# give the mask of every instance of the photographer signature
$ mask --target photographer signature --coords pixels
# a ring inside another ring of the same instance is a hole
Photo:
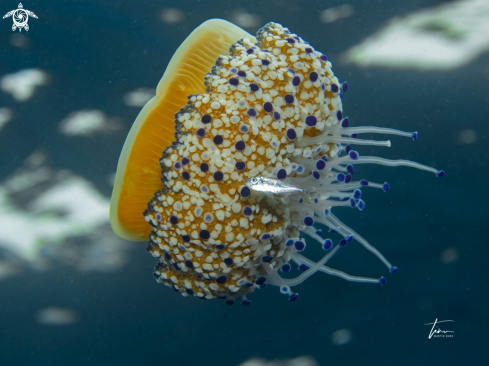
[[[435,319],[435,322],[431,323],[427,323],[424,325],[433,325],[430,331],[429,336],[428,338],[430,339],[435,335],[442,333],[444,334],[449,333],[454,333],[454,331],[445,330],[441,330],[439,326],[436,329],[437,324],[445,322],[455,322],[452,320],[448,320],[438,321],[438,319]]]

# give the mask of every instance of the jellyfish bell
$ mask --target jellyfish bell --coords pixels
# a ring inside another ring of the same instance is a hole
[[[356,282],[386,285],[387,279],[353,276],[328,266],[329,259],[355,241],[379,258],[393,274],[398,271],[376,248],[331,213],[339,207],[365,209],[361,188],[378,188],[386,192],[391,189],[388,183],[376,183],[355,177],[355,164],[375,164],[419,168],[443,177],[444,171],[406,160],[389,160],[373,156],[363,156],[351,146],[360,145],[391,147],[391,142],[359,139],[358,134],[371,133],[396,135],[418,139],[418,133],[371,126],[352,127],[348,118],[343,115],[342,96],[350,86],[337,80],[328,57],[279,24],[271,22],[258,31],[256,39],[236,26],[221,20],[211,20],[198,27],[177,50],[158,86],[157,94],[141,111],[127,138],[119,160],[110,213],[112,227],[120,237],[137,241],[149,239],[146,250],[158,260],[153,274],[155,279],[185,296],[194,296],[201,299],[220,298],[231,306],[239,296],[243,305],[250,305],[247,295],[268,285],[275,286],[293,302],[299,297],[292,289],[318,271]],[[303,255],[316,243],[326,252],[317,263]],[[294,262],[302,273],[295,278],[283,278],[279,272],[289,273]],[[318,225],[329,228],[328,239],[325,233]]]
[[[238,40],[245,38],[255,41],[255,37],[230,22],[219,19],[212,19],[203,23],[192,32],[179,47],[171,59],[162,78],[158,84],[156,94],[142,109],[130,130],[125,142],[119,159],[113,191],[110,204],[110,222],[115,233],[122,238],[133,241],[146,241],[152,230],[142,215],[155,192],[162,188],[160,158],[165,147],[171,145],[175,139],[175,115],[182,106],[187,104],[189,95],[204,93],[206,89],[203,83],[204,77],[211,69],[219,55],[228,53],[231,45]]]

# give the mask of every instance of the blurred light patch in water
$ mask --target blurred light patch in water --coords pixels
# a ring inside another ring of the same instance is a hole
[[[262,20],[260,16],[256,14],[252,14],[243,9],[237,9],[231,13],[230,20],[237,25],[243,28],[248,29],[253,29],[257,28],[262,25]]]
[[[183,12],[179,9],[175,8],[167,8],[162,10],[160,17],[162,21],[168,24],[175,24],[181,22],[185,20],[185,16]]]
[[[4,126],[11,120],[12,116],[12,111],[8,108],[0,108],[0,132]]]
[[[340,19],[347,18],[354,14],[354,7],[348,4],[344,4],[336,7],[329,8],[320,12],[319,17],[320,21],[324,23],[332,23]]]
[[[156,92],[156,89],[139,88],[131,92],[126,93],[123,98],[124,103],[129,106],[134,107],[141,107],[145,105],[151,98],[155,96]]]
[[[79,317],[78,313],[71,309],[60,308],[56,307],[47,307],[37,312],[36,317],[37,322],[44,325],[55,326],[69,325],[77,323],[79,321]]]
[[[459,251],[455,248],[450,247],[443,250],[440,255],[440,261],[443,263],[447,264],[451,264],[455,262],[459,259]]]
[[[349,50],[346,55],[346,60],[363,67],[375,66],[424,70],[452,70],[463,66],[474,60],[481,54],[489,50],[489,23],[488,19],[489,9],[489,0],[464,0],[462,1],[450,2],[436,7],[418,11],[401,18],[394,18],[381,30],[360,44]]]
[[[331,341],[333,345],[337,345],[338,346],[346,344],[350,342],[352,338],[352,334],[350,330],[346,329],[342,329],[335,331],[331,336]]]
[[[290,359],[276,360],[278,359],[271,360],[267,360],[259,358],[253,358],[244,362],[238,365],[241,366],[319,366],[318,362],[312,358],[308,356],[301,356],[296,358]]]
[[[30,43],[29,38],[23,34],[19,33],[15,33],[10,36],[10,44],[15,47],[25,49],[29,47]]]
[[[0,281],[4,280],[20,272],[21,268],[18,264],[11,262],[7,260],[0,260]]]
[[[0,260],[7,259],[9,263],[39,269],[47,269],[53,264],[66,265],[85,272],[91,271],[110,272],[116,271],[127,263],[130,243],[118,238],[111,230],[108,217],[109,201],[88,181],[65,170],[55,170],[45,165],[47,159],[44,153],[36,152],[29,157],[18,171],[4,182],[0,183]],[[0,273],[11,274],[13,268],[1,263]]]
[[[458,133],[458,134],[456,138],[456,143],[461,144],[472,144],[476,142],[478,138],[477,133],[473,130],[467,129]]]
[[[12,95],[17,101],[24,102],[32,97],[37,87],[48,83],[48,74],[39,69],[25,69],[15,73],[6,75],[0,78],[0,86],[1,90]]]
[[[69,136],[90,136],[100,132],[107,133],[113,132],[119,130],[122,126],[121,121],[117,118],[110,118],[103,112],[99,110],[83,110],[72,113],[59,124],[59,129],[62,134]]]

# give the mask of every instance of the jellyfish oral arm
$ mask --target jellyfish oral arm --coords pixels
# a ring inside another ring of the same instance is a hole
[[[369,163],[387,166],[394,167],[405,166],[427,171],[433,173],[438,176],[444,175],[444,171],[437,170],[436,168],[429,167],[425,165],[411,161],[405,160],[391,160],[383,158],[370,156],[360,156],[355,162],[355,164],[369,164]]]

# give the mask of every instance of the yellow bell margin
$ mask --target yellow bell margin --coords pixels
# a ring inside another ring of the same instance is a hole
[[[219,55],[228,55],[230,46],[240,39],[247,38],[256,43],[255,37],[233,24],[221,19],[212,19],[203,23],[192,32],[179,47],[170,61],[162,78],[157,86],[156,95],[142,109],[130,130],[123,147],[118,163],[115,181],[110,204],[109,216],[113,231],[122,238],[133,241],[146,241],[151,231],[150,225],[144,220],[143,213],[156,191],[162,189],[160,160],[163,150],[175,140],[175,114],[186,105],[188,95],[205,93],[204,78],[205,74],[210,72]]]

